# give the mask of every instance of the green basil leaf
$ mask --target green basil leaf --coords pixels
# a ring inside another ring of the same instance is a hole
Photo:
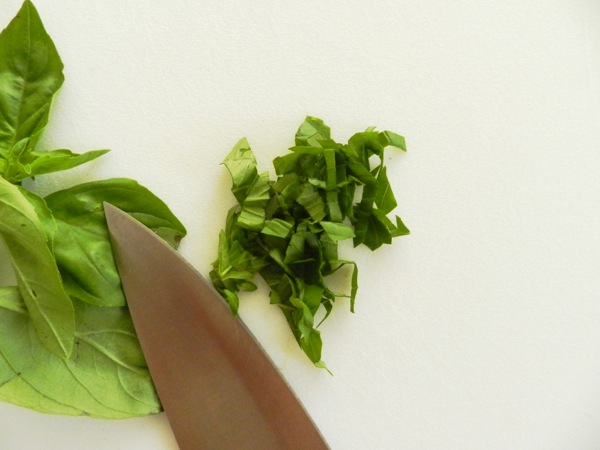
[[[78,154],[65,149],[60,149],[49,151],[33,151],[28,155],[31,162],[25,164],[26,172],[28,177],[51,173],[68,169],[73,168],[93,160],[107,153],[110,150],[99,150],[89,151],[82,154]]]
[[[117,178],[95,182],[86,183],[50,194],[45,200],[56,221],[58,229],[54,241],[54,249],[56,260],[64,280],[65,288],[70,295],[91,304],[101,306],[124,306],[125,302],[117,269],[115,265],[109,236],[105,221],[103,203],[108,202],[128,213],[153,230],[175,248],[186,233],[185,228],[162,201],[148,190],[133,180]]]
[[[118,419],[155,413],[160,411],[161,407],[153,385],[129,315],[126,308],[98,308],[75,301],[76,323],[75,350],[69,359],[60,358],[46,350],[34,333],[32,322],[27,314],[18,313],[10,309],[0,308],[0,399],[48,413],[57,414],[80,415],[109,419]]]
[[[53,96],[63,83],[63,65],[54,44],[48,35],[34,6],[30,1],[26,0],[18,14],[0,34],[0,106],[0,154],[5,156],[20,140],[37,135],[46,125]]]
[[[0,177],[0,234],[3,238],[9,251],[20,291],[41,341],[49,350],[62,357],[68,357],[72,352],[74,335],[74,314],[71,300],[66,293],[53,255],[48,244],[48,239],[34,207],[23,194],[19,188]]]
[[[22,187],[18,186],[20,192],[33,207],[37,215],[37,217],[45,233],[49,247],[52,253],[54,252],[54,240],[57,230],[57,225],[53,216],[44,199],[36,194]]]
[[[19,141],[8,151],[4,165],[0,173],[6,180],[14,184],[18,183],[27,178],[68,169],[81,165],[99,157],[108,152],[108,150],[99,150],[87,152],[83,154],[78,154],[74,153],[69,150],[62,149],[49,151],[38,151],[34,150],[34,143],[37,138],[33,137],[28,137]]]

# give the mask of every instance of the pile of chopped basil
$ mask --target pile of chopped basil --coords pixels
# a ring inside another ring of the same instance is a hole
[[[252,281],[255,274],[259,273],[270,289],[270,301],[281,308],[299,345],[316,366],[326,367],[321,359],[322,341],[315,319],[320,308],[324,308],[324,317],[319,324],[329,316],[337,297],[347,297],[353,312],[357,289],[358,268],[355,262],[338,257],[338,241],[352,239],[355,247],[362,244],[373,250],[392,242],[392,238],[410,233],[397,215],[394,221],[387,217],[397,205],[384,164],[384,149],[391,147],[406,151],[404,137],[388,131],[378,132],[371,128],[352,136],[346,144],[337,143],[331,137],[329,128],[319,118],[307,117],[297,131],[291,153],[275,158],[273,163],[277,178],[271,181],[268,172],[259,173],[254,155],[246,139],[240,140],[224,161],[232,180],[232,191],[238,203],[229,210],[224,230],[219,235],[218,259],[214,263],[210,276],[215,287],[229,303],[232,312],[236,315],[239,305],[238,291],[253,291],[258,287]],[[327,279],[342,267],[353,266],[348,294],[332,292]]]
[[[161,407],[128,312],[113,256],[102,205],[108,202],[126,211],[154,230],[175,248],[187,231],[160,199],[135,181],[122,178],[88,182],[41,197],[23,186],[35,186],[31,178],[78,166],[105,154],[106,149],[77,154],[65,149],[49,150],[39,148],[40,139],[47,125],[53,98],[63,83],[63,64],[32,3],[26,0],[17,15],[0,35],[0,238],[5,242],[17,284],[0,287],[0,400],[48,413],[89,416],[116,419],[159,412]]]

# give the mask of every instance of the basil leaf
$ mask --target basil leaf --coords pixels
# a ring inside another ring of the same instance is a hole
[[[108,202],[128,213],[153,230],[175,248],[186,233],[185,228],[162,201],[147,189],[132,180],[119,178],[81,184],[49,195],[45,200],[54,217],[58,228],[54,241],[54,252],[57,263],[64,280],[65,289],[72,296],[91,304],[101,306],[125,306],[125,299],[122,290],[119,276],[114,260],[102,203]]]
[[[69,359],[60,358],[46,350],[33,331],[33,325],[28,315],[18,311],[18,307],[0,309],[0,399],[26,407],[53,414],[83,415],[100,418],[114,419],[145,415],[159,412],[161,408],[135,334],[132,322],[125,308],[98,308],[74,301],[77,326],[75,341],[75,350]],[[13,303],[19,302],[13,297]]]
[[[7,157],[9,151],[22,139],[36,136],[46,125],[53,96],[63,83],[64,77],[62,71],[63,65],[54,44],[48,35],[34,6],[30,1],[26,0],[18,14],[0,34],[0,106],[0,156]]]
[[[59,272],[53,255],[49,247],[46,233],[33,205],[28,201],[19,188],[0,177],[0,234],[3,238],[9,251],[20,291],[42,344],[49,350],[64,359],[72,353],[74,335],[74,314],[72,302],[64,290]]]
[[[17,182],[28,177],[33,177],[39,175],[46,174],[73,168],[93,160],[107,153],[110,150],[99,150],[89,151],[82,154],[78,154],[66,149],[60,149],[49,151],[31,151],[27,156],[27,160],[21,162],[24,168],[24,173],[21,174],[20,179],[14,180]]]

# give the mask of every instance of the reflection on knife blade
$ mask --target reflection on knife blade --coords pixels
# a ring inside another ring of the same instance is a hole
[[[105,204],[105,210],[121,279],[138,336],[158,393],[179,445],[184,449],[328,449],[327,444],[298,400],[268,357],[240,320],[232,315],[224,301],[191,265],[152,232],[134,219],[114,206]]]

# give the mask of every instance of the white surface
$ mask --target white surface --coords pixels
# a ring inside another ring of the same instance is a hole
[[[268,306],[265,291],[244,300],[242,314],[298,394],[334,449],[503,449],[583,450],[600,448],[600,5],[596,0],[414,1],[226,1],[156,0],[141,2],[110,0],[36,0],[36,5],[65,63],[66,82],[58,98],[46,139],[48,146],[84,150],[107,147],[114,151],[95,162],[64,175],[38,178],[37,187],[42,192],[86,180],[117,176],[136,178],[168,202],[190,230],[181,251],[205,275],[216,254],[216,238],[232,200],[222,159],[240,137],[247,136],[263,168],[292,144],[293,133],[306,114],[322,117],[341,141],[371,125],[405,134],[410,152],[390,155],[388,172],[401,206],[397,210],[413,233],[376,252],[344,250],[361,267],[356,314],[351,315],[342,300],[323,329],[325,359],[335,376],[311,367],[295,347],[277,310]],[[164,416],[116,422],[42,415],[1,403],[0,408],[0,449],[175,449]],[[0,24],[6,25],[20,7],[20,0],[2,1]]]

